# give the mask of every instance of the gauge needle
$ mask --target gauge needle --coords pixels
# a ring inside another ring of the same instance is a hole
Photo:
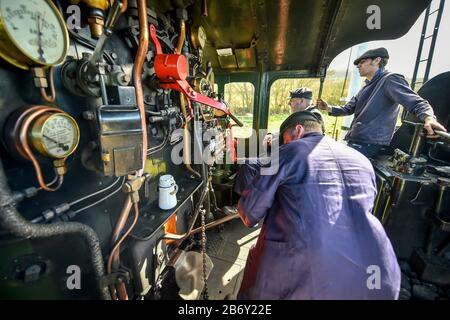
[[[45,135],[43,135],[43,137],[53,142],[59,146],[59,147],[63,149],[63,151],[67,151],[69,150],[69,146],[66,145],[57,141],[54,139]]]
[[[43,55],[44,53],[42,46],[42,39],[41,26],[41,22],[40,24],[41,17],[39,13],[37,17],[38,31],[38,45],[39,47],[38,51],[39,55],[39,59],[40,61],[45,63],[46,61]]]

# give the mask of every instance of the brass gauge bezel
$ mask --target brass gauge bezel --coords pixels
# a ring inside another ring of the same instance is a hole
[[[67,56],[69,48],[69,34],[65,22],[58,9],[50,0],[41,0],[48,4],[55,15],[62,28],[64,35],[63,37],[64,41],[64,51],[61,57],[55,63],[43,63],[40,61],[35,59],[21,49],[19,44],[10,33],[3,20],[2,13],[0,9],[0,57],[2,58],[11,64],[23,70],[28,70],[32,67],[47,67],[59,65],[64,62]],[[24,1],[25,6],[27,1]]]
[[[194,26],[191,30],[191,40],[196,50],[197,49],[204,49],[205,45],[206,47],[207,37],[205,29],[201,26]],[[200,37],[199,35],[201,31],[204,35],[204,39],[200,39]]]
[[[77,123],[75,119],[66,113],[46,113],[39,117],[35,120],[29,133],[29,138],[33,147],[43,156],[55,159],[64,159],[68,157],[75,152],[78,146],[80,139],[80,131]],[[51,153],[47,148],[44,143],[43,130],[48,121],[56,117],[64,117],[68,119],[72,124],[75,129],[75,133],[76,141],[71,148],[71,149],[61,156],[57,156]]]

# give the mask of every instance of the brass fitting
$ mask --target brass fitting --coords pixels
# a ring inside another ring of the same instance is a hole
[[[134,204],[139,202],[139,191],[144,183],[145,185],[145,191],[146,197],[148,192],[147,187],[147,183],[150,179],[150,175],[149,174],[145,174],[141,176],[134,176],[132,175],[128,176],[128,181],[123,185],[122,189],[125,193],[129,193],[130,194],[131,202]]]
[[[44,69],[42,68],[33,68],[31,69],[32,73],[34,82],[34,85],[38,88],[47,88],[48,86],[47,76]]]
[[[58,176],[64,176],[67,172],[67,168],[65,165],[65,159],[58,159],[53,161],[53,164],[55,168],[56,172]]]
[[[79,4],[80,2],[84,3],[91,9],[88,15],[88,23],[90,28],[91,36],[97,39],[102,35],[104,29],[105,21],[104,17],[107,10],[111,7],[114,0],[70,0],[70,4]]]
[[[89,16],[88,19],[91,35],[92,37],[98,39],[102,35],[104,28],[104,26],[105,22],[103,17],[97,16]]]
[[[111,156],[109,152],[103,152],[101,156],[101,158],[104,163],[108,163],[111,162]]]

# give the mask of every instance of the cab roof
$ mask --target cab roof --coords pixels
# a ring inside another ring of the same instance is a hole
[[[208,40],[204,52],[207,60],[211,61],[216,73],[230,73],[244,71],[301,71],[313,76],[319,76],[337,55],[349,47],[368,41],[396,39],[407,33],[424,10],[430,5],[431,0],[288,0],[207,0],[208,16],[202,16],[202,1],[184,0],[187,4],[192,3],[188,8],[193,25],[201,25],[205,29]],[[373,13],[372,9],[375,4],[380,10],[381,29],[368,30],[367,21]]]

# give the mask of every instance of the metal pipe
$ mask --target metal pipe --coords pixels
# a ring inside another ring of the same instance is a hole
[[[147,15],[147,8],[145,0],[137,0],[140,33],[139,38],[139,45],[136,57],[133,71],[133,75],[137,104],[140,112],[142,129],[143,129],[143,151],[142,168],[139,172],[141,176],[145,167],[146,158],[145,154],[148,147],[147,134],[144,95],[142,85],[142,79],[143,67],[148,49],[149,41],[149,29]]]
[[[113,232],[112,238],[111,240],[113,245],[116,243],[119,238],[121,232],[125,226],[126,222],[127,222],[132,205],[130,196],[127,196],[127,197],[124,204]]]
[[[49,69],[49,79],[48,79],[50,91],[50,97],[47,93],[46,89],[44,88],[40,88],[41,95],[44,101],[51,103],[55,102],[56,98],[56,93],[54,81],[54,68],[52,65]]]
[[[101,34],[100,38],[97,43],[94,51],[90,59],[90,63],[95,66],[101,60],[107,41],[113,32],[113,28],[116,23],[122,12],[123,4],[119,1],[115,1],[112,5],[109,12],[103,33]]]
[[[126,12],[128,7],[128,0],[122,0],[122,7],[121,12],[122,14]]]
[[[201,9],[201,14],[203,17],[207,17],[208,15],[208,7],[207,0],[202,0]]]
[[[424,140],[422,130],[423,132],[423,124],[416,124],[415,127],[415,131],[413,139],[409,149],[408,153],[412,155],[412,157],[418,157],[421,150],[422,144]]]
[[[438,130],[435,130],[435,133],[440,136],[440,137],[445,139],[450,140],[450,134],[446,132]]]
[[[44,180],[41,168],[39,163],[33,153],[28,143],[28,130],[32,122],[43,113],[50,112],[63,113],[60,109],[49,107],[41,106],[40,109],[30,115],[25,119],[21,125],[20,132],[20,141],[22,149],[28,158],[32,163],[36,173],[37,179],[41,188],[46,191],[50,192],[57,191],[62,184],[61,180],[61,176],[58,176],[59,182],[57,186],[53,188],[48,186],[48,185]]]
[[[14,206],[12,200],[12,195],[3,168],[2,160],[0,163],[0,226],[12,234],[27,239],[38,239],[47,238],[70,234],[75,234],[81,236],[86,243],[88,248],[90,261],[92,265],[98,286],[99,294],[103,299],[109,300],[110,296],[107,289],[101,285],[102,279],[105,273],[104,266],[100,244],[98,237],[94,230],[88,226],[84,224],[76,222],[61,222],[49,224],[33,224],[26,220],[17,210]]]
[[[177,47],[177,54],[182,54],[182,50],[184,45],[184,43],[186,36],[186,29],[185,22],[184,20],[180,20],[180,26],[178,42]]]
[[[233,215],[227,216],[223,218],[216,220],[205,225],[205,228],[208,229],[212,228],[227,222],[235,219],[240,218],[239,214],[235,214]],[[190,232],[189,236],[202,232],[202,227],[197,227],[199,228],[194,229]]]
[[[143,150],[142,155],[142,167],[138,172],[139,177],[143,175],[146,161],[147,147],[148,149],[147,130],[144,95],[142,85],[142,79],[143,67],[148,49],[149,41],[149,34],[147,14],[147,6],[145,0],[137,0],[137,4],[139,23],[139,28],[140,32],[139,39],[139,45],[135,60],[133,71],[133,77],[137,102],[141,118],[141,124],[143,132],[143,141],[142,146]],[[119,249],[121,244],[133,229],[138,220],[139,212],[137,203],[134,204],[135,212],[135,218],[132,225],[119,241],[114,241],[115,245],[111,252],[108,262],[108,273],[112,272],[113,262],[118,262],[118,257]],[[131,208],[131,199],[129,195],[126,200],[113,235],[113,240],[116,239],[122,230],[128,218]],[[126,290],[122,282],[118,290],[119,298],[123,299],[127,299]],[[114,288],[111,288],[111,293],[114,299],[115,297],[115,292]]]
[[[121,238],[116,242],[112,250],[108,260],[107,269],[109,275],[112,271],[112,266],[114,258],[119,250],[120,246],[125,239],[126,239],[133,229],[137,223],[139,216],[139,208],[137,203],[135,203],[134,206],[135,215],[133,221],[131,225]],[[125,296],[123,295],[123,291],[119,290],[119,297],[125,300]],[[114,297],[114,289],[112,288],[111,292]]]

